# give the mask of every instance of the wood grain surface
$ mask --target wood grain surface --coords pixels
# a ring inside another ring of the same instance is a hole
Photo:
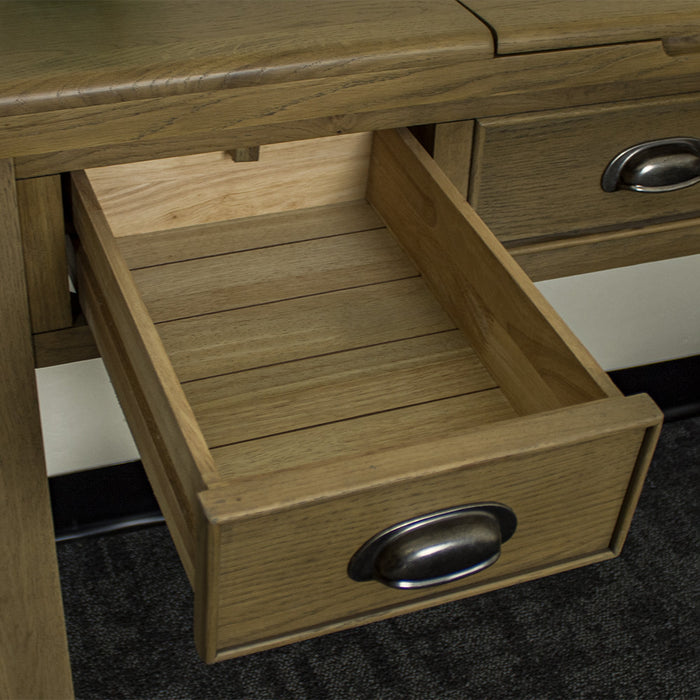
[[[380,132],[376,133],[368,187],[368,198],[410,254],[446,310],[465,333],[516,409],[523,413],[535,412],[618,393],[611,381],[510,257],[448,179],[407,130]]]
[[[133,276],[154,321],[158,322],[262,304],[417,276],[417,270],[385,228],[354,233],[158,266],[134,271]]]
[[[17,186],[17,196],[22,236],[26,280],[28,289],[32,329],[35,333],[65,328],[72,326],[72,313],[70,301],[62,196],[60,175],[18,181]]]
[[[158,331],[179,378],[182,382],[268,365],[452,329],[454,324],[430,293],[421,279],[415,278],[345,290],[190,318],[158,324]]]
[[[451,398],[420,404],[337,422],[321,424],[301,430],[214,448],[212,453],[222,475],[228,478],[303,468],[308,469],[339,459],[352,459],[386,450],[397,449],[414,444],[433,442],[460,435],[479,426],[514,418],[516,414],[500,390],[493,388]]]
[[[74,173],[73,178],[73,205],[76,227],[81,236],[81,251],[89,261],[89,269],[107,305],[111,319],[104,318],[104,325],[113,324],[117,336],[125,348],[136,382],[144,392],[162,438],[178,454],[174,466],[177,479],[190,500],[208,483],[214,483],[218,477],[216,468],[155,328],[136,289],[126,264],[116,248],[116,244],[96,198],[84,173]],[[101,322],[98,314],[93,320],[93,324]]]
[[[300,209],[361,199],[364,195],[371,138],[371,134],[352,134],[341,137],[271,145],[262,148],[259,161],[235,163],[222,152],[180,157],[91,170],[87,173],[115,237],[201,224],[295,209]]]
[[[641,439],[640,432],[595,441],[590,445],[556,449],[542,455],[517,455],[485,467],[456,469],[453,473],[422,477],[325,501],[223,526],[221,536],[221,585],[219,605],[219,643],[221,649],[251,640],[270,638],[318,624],[405,605],[422,598],[425,602],[446,592],[567,559],[590,555],[608,549]],[[374,534],[398,522],[457,505],[498,501],[511,507],[518,517],[518,529],[512,540],[504,545],[502,559],[484,572],[436,591],[395,591],[376,582],[358,583],[347,577],[347,565],[354,552]],[[578,474],[577,478],[567,478],[568,468]],[[619,466],[609,469],[610,460]]]
[[[498,53],[503,54],[550,50],[657,39],[668,40],[678,37],[700,37],[700,7],[695,0],[668,0],[662,4],[652,0],[584,0],[540,0],[536,3],[527,3],[520,0],[460,0],[486,22],[494,30]]]
[[[384,225],[368,203],[361,200],[244,218],[132,236],[122,236],[117,241],[119,249],[131,269],[171,263],[319,238],[380,228]]]
[[[185,391],[210,447],[214,447],[306,428],[493,388],[495,384],[459,333],[449,332],[401,341],[268,367],[187,383]]]
[[[35,364],[37,368],[46,367],[92,359],[99,357],[99,353],[90,328],[83,317],[74,326],[64,329],[36,334],[33,337]]]
[[[681,221],[605,233],[585,234],[569,238],[546,240],[536,243],[520,243],[515,241],[507,245],[509,252],[533,281],[549,279],[644,263],[677,257],[700,254],[700,218],[693,218]]]
[[[510,56],[445,65],[391,70],[380,73],[355,73],[283,84],[149,98],[42,113],[20,114],[3,118],[0,133],[0,156],[16,156],[18,173],[21,177],[102,165],[261,144],[424,123],[440,122],[615,101],[697,92],[700,87],[700,53],[669,57],[660,43],[652,42]]]
[[[99,348],[100,353],[118,397],[150,483],[190,582],[194,582],[197,538],[196,525],[199,512],[194,495],[199,486],[191,487],[191,481],[201,479],[200,474],[183,478],[182,469],[176,466],[181,457],[177,441],[168,441],[161,426],[164,417],[154,415],[149,395],[138,377],[106,300],[97,283],[89,259],[80,254],[78,272],[81,301]]]
[[[608,164],[617,154],[634,145],[658,139],[700,135],[700,93],[664,99],[480,120],[477,127],[469,196],[469,201],[502,241],[537,239],[547,237],[652,225],[700,214],[700,196],[697,186],[660,194],[619,191],[608,193],[601,189],[601,178]]]
[[[475,123],[472,119],[463,121],[435,124],[434,142],[432,155],[435,161],[450,179],[461,194],[467,198],[469,187],[469,181]]]
[[[607,558],[619,549],[649,456],[650,431],[661,415],[647,396],[624,399],[547,304],[468,204],[407,130],[374,134],[366,193],[387,227],[360,201],[328,203],[328,228],[324,230],[324,208],[296,209],[219,222],[115,238],[85,174],[75,174],[77,222],[86,239],[83,272],[91,298],[89,314],[117,377],[115,384],[138,432],[154,427],[143,440],[145,450],[195,588],[195,635],[202,658],[210,662],[532,577]],[[475,578],[433,591],[396,592],[373,583],[361,587],[346,576],[347,559],[371,534],[394,522],[457,503],[501,501],[515,508],[521,525],[498,564]],[[168,484],[178,484],[179,493],[167,493]],[[119,248],[131,256],[131,272]],[[166,198],[153,204],[166,211]]]
[[[3,2],[0,11],[3,40],[0,50],[0,114],[12,114],[80,107],[256,85],[289,82],[353,72],[466,61],[493,55],[491,35],[482,23],[453,0],[390,0],[380,3],[370,0],[306,0],[302,4],[273,0],[239,0],[234,4],[212,0],[201,0],[193,4],[163,0],[136,3],[128,0],[103,0],[97,4],[84,0],[58,3],[45,0]]]
[[[460,437],[302,469],[291,469],[231,480],[224,491],[211,491],[201,496],[211,520],[220,523],[222,573],[219,592],[221,646],[268,642],[319,624],[337,623],[347,618],[382,616],[468,594],[469,587],[496,581],[502,585],[539,566],[587,561],[608,551],[646,426],[658,421],[658,412],[646,397],[599,402],[475,429]],[[358,584],[349,580],[344,570],[353,551],[373,533],[408,517],[457,504],[495,500],[512,506],[519,518],[519,530],[505,549],[501,562],[469,580],[431,591],[394,591],[375,583]],[[226,576],[230,567],[245,558],[252,566],[234,576]],[[259,596],[271,605],[269,617],[255,614]],[[323,566],[313,566],[321,551]],[[295,552],[289,560],[283,552]]]
[[[0,599],[2,606],[2,623],[0,627],[0,696],[4,698],[71,698],[73,693],[45,464],[31,340],[31,331],[13,167],[10,161],[0,160],[0,326],[2,330],[0,400],[0,530],[4,534],[0,539]]]
[[[368,150],[347,160],[333,149],[320,159],[311,139],[405,125],[479,119],[475,143],[437,140],[438,153],[463,191],[458,161],[486,157],[487,127],[508,147],[524,142],[529,166],[537,150],[537,119],[503,116],[700,91],[699,10],[692,0],[563,3],[467,2],[474,14],[452,0],[337,0],[174,3],[170,2],[9,0],[0,6],[0,172],[2,322],[6,376],[0,399],[4,443],[0,520],[16,537],[3,538],[2,561],[17,563],[4,574],[0,695],[68,698],[71,688],[44,474],[20,233],[52,242],[51,272],[42,279],[28,243],[30,297],[59,283],[56,178],[20,184],[20,223],[14,180],[91,166],[177,156],[174,161],[153,163],[140,184],[126,165],[114,195],[94,192],[84,172],[73,174],[75,221],[82,239],[80,277],[88,314],[194,586],[197,646],[208,661],[427,605],[607,557],[620,551],[658,431],[660,416],[648,397],[623,398],[447,179],[404,131],[374,137],[369,197],[417,263],[437,299],[409,265],[398,261],[376,223],[350,230],[302,231],[324,205],[334,220],[346,201],[363,197]],[[344,567],[355,548],[381,527],[431,509],[481,500],[503,500],[518,513],[519,529],[498,564],[474,578],[435,592],[399,592],[348,581]],[[52,331],[65,323],[65,296],[49,308],[30,308],[36,331]],[[302,141],[260,149],[260,160],[237,163],[206,151],[247,151],[268,143]],[[631,136],[625,107],[601,109],[614,123],[611,134]],[[457,338],[456,320],[472,347],[415,349]],[[547,122],[548,142],[561,145],[566,120]],[[124,246],[133,275],[114,236],[146,233],[142,243]],[[690,98],[677,98],[685,118],[672,124],[692,127]],[[323,142],[326,147],[371,140],[364,134]],[[474,171],[471,186],[476,202],[487,190]],[[674,202],[669,218],[700,213]],[[266,159],[269,151],[287,154],[287,168]],[[179,275],[190,278],[189,290],[177,297]],[[527,221],[529,202],[520,200],[518,221]],[[445,128],[444,135],[471,131],[463,124]],[[279,240],[288,215],[291,239]],[[258,275],[263,260],[271,279]],[[234,258],[236,282],[228,280]]]

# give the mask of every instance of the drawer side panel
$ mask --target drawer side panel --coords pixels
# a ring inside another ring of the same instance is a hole
[[[81,255],[78,271],[78,280],[82,306],[94,335],[104,362],[135,441],[146,472],[190,581],[193,582],[195,561],[194,519],[194,505],[177,474],[174,462],[144,395],[137,381],[123,344],[120,340],[103,296],[99,292],[87,260]]]
[[[444,174],[408,131],[380,131],[375,136],[368,186],[368,198],[411,256],[445,309],[464,332],[517,410],[525,414],[619,394],[614,385],[502,247]]]

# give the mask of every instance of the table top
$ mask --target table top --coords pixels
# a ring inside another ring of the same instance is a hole
[[[326,0],[5,0],[0,3],[0,158],[13,157],[17,177],[24,178],[107,164],[361,131],[694,92],[700,90],[700,1],[666,0],[659,10],[656,0]]]
[[[69,0],[4,0],[0,5],[0,116],[21,114],[239,87],[256,86],[354,73],[469,61],[493,56],[493,40],[488,27],[455,0],[195,0]]]

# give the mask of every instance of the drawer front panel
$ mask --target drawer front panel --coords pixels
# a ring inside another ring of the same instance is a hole
[[[643,193],[623,190],[607,193],[601,188],[601,178],[608,164],[618,154],[635,145],[659,139],[686,137],[700,138],[700,97],[692,96],[609,107],[571,110],[543,115],[528,115],[480,120],[477,127],[475,155],[470,184],[470,202],[502,241],[533,239],[646,225],[695,216],[700,212],[700,184],[673,192]]]
[[[561,444],[543,451],[520,454],[478,465],[462,465],[442,473],[431,464],[422,476],[316,503],[232,522],[221,527],[218,647],[221,654],[254,641],[262,645],[273,639],[333,622],[398,613],[407,607],[423,607],[497,581],[503,584],[526,572],[567,561],[572,566],[592,556],[610,557],[610,545],[645,430],[637,428],[581,444]],[[351,556],[367,539],[395,523],[457,505],[495,501],[510,506],[519,520],[514,536],[502,546],[501,558],[490,568],[454,583],[418,590],[396,590],[375,581],[353,582],[345,571]]]

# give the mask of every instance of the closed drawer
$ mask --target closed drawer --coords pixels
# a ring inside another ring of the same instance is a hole
[[[658,431],[661,415],[647,396],[623,398],[473,211],[407,131],[388,131],[263,149],[259,163],[232,163],[216,156],[113,168],[74,174],[74,216],[80,236],[80,295],[195,592],[195,627],[199,652],[210,662],[389,616],[614,556],[622,545]],[[461,518],[449,512],[459,506],[475,506]]]
[[[470,179],[469,201],[502,242],[513,242],[621,229],[639,229],[700,216],[700,185],[663,193],[636,192],[623,189],[606,193],[601,186],[602,175],[615,156],[636,145],[657,140],[684,137],[700,138],[700,97],[693,95],[660,100],[479,120],[476,129],[473,162]],[[666,239],[681,250],[692,246],[688,238],[698,236],[696,226],[687,231],[670,228]]]

